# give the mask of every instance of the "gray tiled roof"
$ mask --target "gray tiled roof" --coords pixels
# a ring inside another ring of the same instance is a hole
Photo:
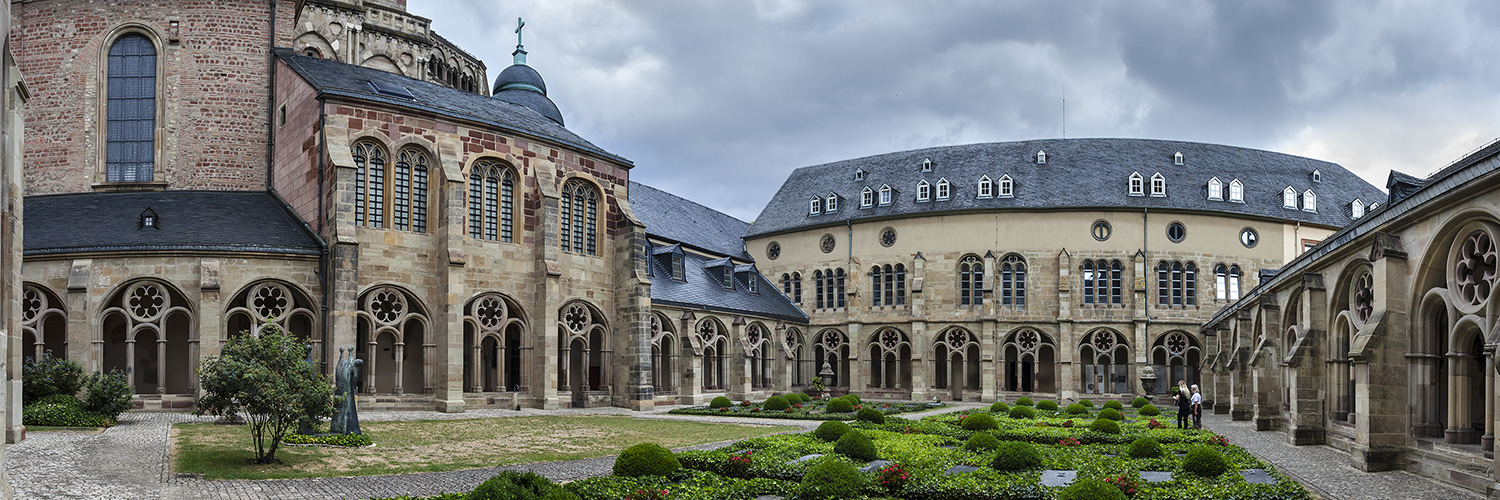
[[[321,93],[368,100],[485,124],[490,126],[552,141],[610,159],[628,168],[634,166],[631,161],[607,151],[578,136],[558,123],[526,107],[500,99],[462,91],[384,71],[301,55],[284,48],[277,48],[276,55],[305,80]],[[416,97],[416,101],[377,94],[369,86],[370,81],[403,86]]]
[[[655,304],[738,314],[743,314],[771,318],[801,324],[808,323],[808,317],[759,272],[747,273],[736,272],[734,288],[729,290],[723,286],[723,269],[710,265],[711,261],[722,260],[691,253],[684,253],[684,281],[671,279],[670,258],[665,256],[649,258],[652,267],[651,282],[651,299]],[[757,293],[749,293],[747,279],[757,279]]]
[[[647,233],[656,237],[684,244],[714,253],[746,261],[752,258],[745,252],[742,238],[750,224],[723,213],[655,188],[632,181],[630,185],[629,200],[633,211],[646,226]]]
[[[1358,197],[1365,203],[1386,198],[1382,191],[1337,164],[1269,151],[1203,143],[1139,139],[1052,139],[939,147],[885,154],[795,169],[753,224],[746,236],[756,236],[868,218],[972,210],[1080,208],[1134,209],[1138,207],[1211,211],[1288,220],[1339,228],[1351,222],[1347,206]],[[1167,179],[1167,197],[1128,196],[1128,180],[1133,171],[1142,174],[1149,195],[1151,175],[1160,172]],[[977,182],[985,174],[995,181],[1008,174],[1014,181],[1014,198],[977,199]],[[1216,176],[1227,186],[1234,178],[1243,182],[1245,203],[1207,200],[1207,183]],[[1282,190],[1290,185],[1299,193],[1311,188],[1318,198],[1317,213],[1282,208]],[[935,186],[932,202],[916,203],[916,185],[924,179],[933,185],[945,177],[952,185],[951,200],[937,202]],[[884,184],[894,189],[893,204],[866,209],[859,208],[861,190],[867,186],[877,191]],[[809,216],[810,198],[835,193],[841,198],[836,213]],[[1047,164],[1035,164],[1036,152],[1046,151]],[[932,172],[920,172],[923,159],[932,160]],[[1174,165],[1174,153],[1184,153],[1184,165]],[[865,170],[865,180],[855,181],[855,170]],[[1321,182],[1313,182],[1311,172],[1320,170]]]
[[[90,252],[187,251],[242,252],[312,255],[321,254],[321,244],[300,219],[269,193],[262,191],[176,191],[62,194],[26,197],[24,211],[24,256]],[[149,208],[158,215],[160,229],[140,229],[140,215]]]

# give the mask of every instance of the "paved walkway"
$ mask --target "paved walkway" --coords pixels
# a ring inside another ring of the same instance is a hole
[[[1416,499],[1431,500],[1483,500],[1484,495],[1448,485],[1408,471],[1396,471],[1365,473],[1352,466],[1348,454],[1328,446],[1294,446],[1288,443],[1286,433],[1277,431],[1256,432],[1251,421],[1231,421],[1228,415],[1204,414],[1204,427],[1229,438],[1231,444],[1238,445],[1276,466],[1279,471],[1294,478],[1325,499],[1350,500]]]

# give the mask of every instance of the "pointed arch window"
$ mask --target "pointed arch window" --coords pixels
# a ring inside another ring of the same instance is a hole
[[[1242,273],[1240,268],[1236,265],[1231,265],[1228,271],[1228,300],[1239,300],[1241,296],[1240,292],[1241,288],[1241,277]]]
[[[874,192],[870,187],[866,186],[861,192],[861,203],[860,201],[861,208],[869,208],[873,206]]]
[[[840,268],[834,270],[834,288],[836,292],[834,303],[836,303],[838,308],[842,308],[846,307],[847,296],[846,291],[846,282],[845,284],[846,275],[844,269]]]
[[[154,180],[157,78],[157,52],[154,43],[144,35],[130,32],[116,39],[109,49],[107,64],[105,150],[106,182],[149,182]]]
[[[815,270],[813,277],[813,280],[815,284],[815,308],[820,309],[824,308],[825,295],[824,290],[825,283],[823,273],[821,270]]]
[[[355,217],[357,225],[372,227],[384,227],[386,170],[384,149],[372,142],[360,142],[353,147],[353,160],[356,166],[355,179]]]
[[[1001,264],[1001,305],[1019,308],[1024,308],[1026,304],[1026,263],[1020,255],[1010,254],[1005,257]]]
[[[1144,177],[1138,172],[1133,172],[1129,177],[1129,182],[1128,184],[1130,196],[1144,196]]]
[[[968,255],[961,260],[959,266],[959,292],[960,306],[977,306],[983,304],[983,287],[984,265],[976,255]]]
[[[598,193],[585,181],[574,179],[565,183],[559,205],[560,235],[560,243],[563,251],[580,254],[597,255],[597,231]]]
[[[480,160],[471,169],[468,198],[469,218],[469,236],[475,239],[496,240],[510,242],[513,236],[514,192],[516,178],[514,171],[496,162]]]
[[[892,204],[892,188],[888,185],[882,185],[879,191],[879,204],[882,206],[886,206]]]
[[[393,194],[393,229],[425,232],[427,210],[429,161],[425,153],[416,149],[409,148],[399,151],[391,187]]]
[[[1233,202],[1242,203],[1244,202],[1243,189],[1243,184],[1237,179],[1233,179],[1229,184],[1229,201]]]
[[[1303,192],[1302,197],[1303,204],[1302,209],[1303,211],[1312,212],[1317,212],[1317,195],[1310,189]]]
[[[950,183],[945,178],[938,180],[936,187],[936,195],[938,200],[943,201],[950,199]]]
[[[1151,179],[1151,196],[1156,197],[1163,197],[1167,196],[1166,189],[1166,181],[1163,175],[1158,172],[1153,175]]]
[[[1008,174],[1001,177],[998,182],[998,196],[1004,198],[1009,198],[1014,196],[1014,183],[1012,178]]]
[[[923,180],[917,184],[917,202],[925,202],[930,201],[931,191],[931,186],[927,181]]]
[[[800,273],[792,273],[792,295],[793,302],[800,304],[802,303],[802,286]]]
[[[979,179],[977,187],[977,198],[993,198],[993,182],[989,176],[985,175]]]
[[[882,286],[884,283],[884,275],[882,267],[877,265],[871,268],[870,276],[871,278],[871,305],[877,307],[882,305]]]
[[[1213,177],[1208,181],[1207,198],[1210,200],[1223,200],[1223,183],[1217,177]]]
[[[1228,300],[1228,268],[1223,264],[1219,264],[1214,268],[1215,280],[1215,286],[1216,300],[1223,301]]]

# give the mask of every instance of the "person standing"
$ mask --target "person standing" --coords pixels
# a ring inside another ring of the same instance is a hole
[[[1191,409],[1191,393],[1184,380],[1179,380],[1174,398],[1177,408],[1177,425],[1179,429],[1189,429],[1189,416]]]
[[[1190,401],[1190,408],[1194,429],[1202,429],[1202,396],[1197,384],[1193,384],[1190,388],[1192,395]]]

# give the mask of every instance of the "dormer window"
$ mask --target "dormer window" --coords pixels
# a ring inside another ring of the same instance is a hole
[[[882,185],[879,191],[879,204],[882,206],[886,206],[892,204],[892,189],[887,185]]]
[[[1133,172],[1129,178],[1129,196],[1144,196],[1144,177],[1138,172]]]
[[[1288,186],[1283,191],[1283,208],[1288,209],[1297,209],[1297,193],[1292,187]]]
[[[923,180],[917,184],[917,202],[926,202],[930,201],[931,187],[927,181]]]
[[[1311,180],[1314,182],[1321,183],[1321,172],[1315,169],[1311,174]]]
[[[981,177],[978,183],[977,196],[979,198],[989,198],[993,197],[993,181],[986,175]]]
[[[932,161],[925,157],[921,164],[921,172],[932,172]]]
[[[671,254],[671,267],[672,279],[679,281],[685,281],[685,272],[683,255],[680,250]]]
[[[1047,164],[1047,155],[1045,151],[1039,150],[1036,154],[1036,164]]]
[[[1185,164],[1183,152],[1182,154],[1180,151],[1175,153],[1173,161],[1174,165],[1180,166]]]
[[[838,207],[838,196],[834,193],[830,193],[827,197],[825,202],[824,211],[827,213],[832,213],[837,211]]]
[[[1222,200],[1223,196],[1222,189],[1224,184],[1217,177],[1213,177],[1208,181],[1207,199],[1212,200]]]
[[[1303,192],[1303,205],[1302,210],[1309,212],[1317,212],[1317,203],[1316,194],[1310,189]]]
[[[734,267],[727,263],[723,267],[723,287],[726,289],[734,289]]]
[[[861,192],[861,202],[860,204],[861,208],[869,208],[873,206],[874,192],[870,187],[866,186]]]
[[[854,180],[859,181],[865,179],[866,173],[863,169],[857,169],[854,174]]]
[[[950,199],[950,183],[944,178],[937,181],[937,191],[936,195],[938,200],[943,201]]]
[[[748,292],[753,294],[758,293],[758,278],[757,274],[753,269],[745,275],[747,280],[746,287]]]
[[[1365,213],[1365,205],[1361,200],[1357,199],[1352,202],[1351,206],[1351,210],[1352,218],[1357,219],[1362,217]]]
[[[1151,179],[1151,196],[1156,197],[1166,197],[1166,182],[1164,176],[1158,172],[1153,175]]]
[[[1239,203],[1244,203],[1243,192],[1243,184],[1238,179],[1234,179],[1229,184],[1229,201]]]
[[[138,229],[160,229],[158,214],[152,209],[148,207],[147,209],[140,214]]]
[[[999,191],[998,196],[1004,198],[1009,198],[1014,196],[1014,184],[1012,179],[1008,174],[1002,176],[999,181]]]
[[[1367,210],[1369,212],[1375,212],[1380,205],[1380,203],[1379,202],[1375,202],[1370,204]]]
[[[821,213],[822,199],[823,198],[815,196],[810,200],[809,211],[809,215],[818,215]]]

